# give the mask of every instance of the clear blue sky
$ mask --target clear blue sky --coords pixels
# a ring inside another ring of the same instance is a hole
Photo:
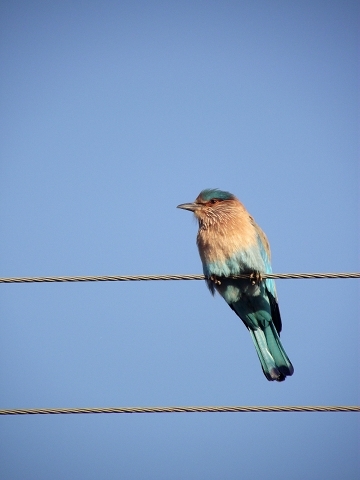
[[[189,213],[174,208],[180,203],[192,201],[203,188],[218,187],[235,193],[266,232],[271,242],[274,272],[343,272],[359,270],[359,3],[354,1],[88,1],[1,1],[0,6],[1,57],[0,88],[0,276],[202,273],[195,242],[196,224]],[[296,373],[281,384],[265,381],[248,332],[220,297],[211,298],[203,282],[170,282],[0,285],[0,408],[201,405],[360,405],[359,280],[278,280],[277,285],[283,321],[283,341]],[[0,477],[6,479],[251,479],[352,479],[360,477],[359,413],[235,414],[69,415],[0,418]]]

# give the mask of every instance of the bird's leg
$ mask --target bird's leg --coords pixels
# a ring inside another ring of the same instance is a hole
[[[211,275],[210,278],[210,280],[214,282],[215,284],[216,286],[216,284],[221,285],[221,282],[215,275]]]
[[[252,285],[260,284],[262,281],[262,277],[260,272],[254,272],[250,274],[250,281]]]

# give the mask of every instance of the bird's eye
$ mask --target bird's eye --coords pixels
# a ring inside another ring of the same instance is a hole
[[[215,204],[220,200],[213,198],[215,199],[211,199],[210,202],[211,204]]]

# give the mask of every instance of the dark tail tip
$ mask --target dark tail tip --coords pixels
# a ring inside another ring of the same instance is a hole
[[[287,376],[291,376],[293,374],[294,370],[292,364],[290,368],[283,366],[281,366],[276,368],[272,368],[269,373],[268,373],[263,370],[266,377],[269,381],[276,381],[281,382],[285,380]]]

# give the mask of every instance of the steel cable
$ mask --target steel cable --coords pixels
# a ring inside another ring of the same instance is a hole
[[[88,414],[111,413],[209,413],[240,412],[246,413],[263,412],[360,412],[360,406],[171,406],[167,407],[126,407],[82,408],[60,408],[16,409],[4,409],[0,410],[0,415],[24,415],[47,414]]]
[[[205,280],[205,276],[198,274],[177,274],[175,275],[129,275],[88,276],[67,276],[35,277],[6,277],[0,278],[0,283],[31,283],[54,282],[87,282],[110,281],[152,281],[187,280]],[[261,274],[261,278],[282,279],[334,279],[338,278],[342,279],[349,278],[360,278],[360,272],[355,272],[353,273],[297,273]],[[243,275],[231,276],[231,278],[250,278],[250,274],[245,274]]]

